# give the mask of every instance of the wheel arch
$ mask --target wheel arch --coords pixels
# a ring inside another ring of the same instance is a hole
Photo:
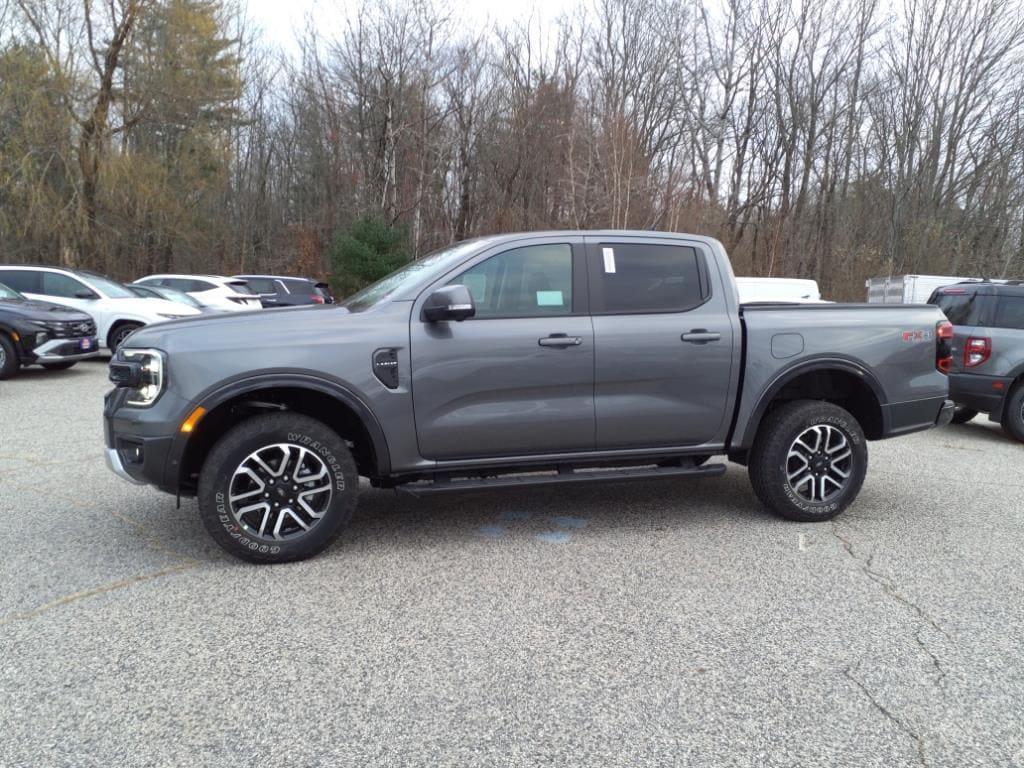
[[[204,408],[205,412],[192,433],[178,436],[179,445],[174,452],[180,456],[176,466],[176,477],[169,478],[176,489],[185,492],[193,491],[196,478],[209,451],[224,432],[245,418],[256,413],[277,410],[290,410],[310,416],[328,425],[352,445],[359,473],[369,477],[379,477],[390,473],[390,458],[384,433],[375,415],[355,391],[340,383],[312,375],[295,373],[277,373],[250,377],[224,385],[197,398],[194,406]]]
[[[857,419],[869,440],[879,439],[888,432],[888,418],[884,407],[888,401],[883,388],[872,372],[857,362],[840,358],[828,358],[809,361],[792,367],[782,372],[765,388],[751,414],[742,435],[741,447],[749,449],[766,415],[780,404],[798,399],[821,399],[844,408]]]
[[[121,327],[125,325],[131,325],[141,327],[147,326],[148,322],[143,319],[131,316],[119,316],[110,320],[102,340],[108,349],[112,349],[110,342],[115,332]],[[97,330],[99,333],[99,327],[97,323]]]

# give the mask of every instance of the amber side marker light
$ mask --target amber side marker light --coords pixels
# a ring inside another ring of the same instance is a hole
[[[182,424],[180,428],[180,433],[191,433],[194,429],[196,425],[201,419],[205,415],[206,411],[203,407],[197,407]]]

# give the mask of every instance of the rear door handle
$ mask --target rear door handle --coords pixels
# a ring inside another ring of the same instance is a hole
[[[706,329],[694,329],[681,335],[681,340],[688,343],[701,344],[720,340],[721,334],[717,332],[710,332]]]
[[[570,336],[561,333],[554,334],[538,339],[538,345],[546,347],[555,347],[562,348],[574,346],[578,346],[582,344],[582,338],[577,336]]]

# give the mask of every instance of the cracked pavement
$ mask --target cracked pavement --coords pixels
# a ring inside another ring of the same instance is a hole
[[[174,498],[116,480],[103,466],[101,417],[106,365],[92,362],[62,373],[33,370],[0,385],[0,543],[0,766],[516,765],[865,766],[1024,766],[1024,449],[982,418],[967,425],[870,445],[871,467],[858,503],[832,523],[801,525],[778,520],[759,509],[741,467],[717,479],[533,490],[420,500],[367,489],[352,526],[326,554],[305,563],[260,568],[229,559],[207,538],[188,499],[176,510]]]

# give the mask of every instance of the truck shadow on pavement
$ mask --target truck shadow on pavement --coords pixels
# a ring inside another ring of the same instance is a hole
[[[419,499],[400,495],[391,490],[372,489],[363,481],[356,514],[335,544],[314,559],[344,558],[356,549],[362,552],[449,549],[454,545],[494,542],[534,542],[540,545],[568,545],[597,537],[643,535],[731,526],[740,523],[782,523],[762,507],[750,491],[744,471],[734,467],[724,477],[686,480],[659,479],[579,486],[523,488],[512,491],[479,491]],[[150,534],[185,556],[208,562],[239,563],[213,544],[197,515],[196,502],[188,498],[177,511],[172,499],[164,511],[150,504],[144,519]]]

